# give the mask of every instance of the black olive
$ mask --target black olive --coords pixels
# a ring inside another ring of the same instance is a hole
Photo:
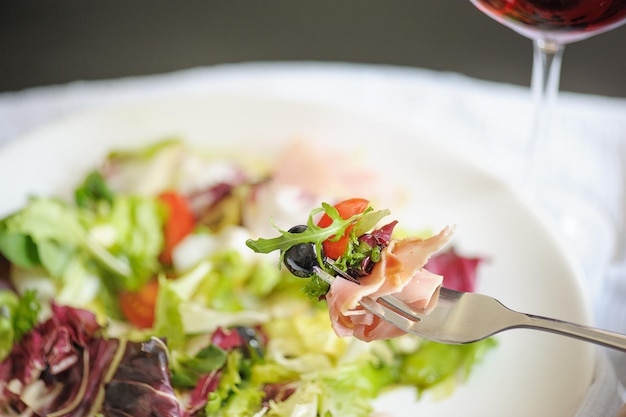
[[[249,355],[253,355],[259,358],[263,358],[263,350],[259,335],[257,333],[253,328],[244,326],[237,326],[236,330],[240,337],[244,346],[247,348],[247,352]]]
[[[308,243],[300,243],[293,246],[286,250],[283,256],[283,263],[294,277],[307,278],[314,275],[313,267],[319,266],[315,244],[306,242]],[[303,233],[308,227],[304,225],[293,226],[289,231],[291,233]]]
[[[305,225],[298,225],[291,227],[288,231],[288,232],[293,233],[300,233],[304,232],[307,228],[307,226]]]
[[[291,247],[285,252],[283,261],[288,270],[295,276],[302,278],[308,278],[314,274],[313,268],[319,265],[314,243],[300,243]]]

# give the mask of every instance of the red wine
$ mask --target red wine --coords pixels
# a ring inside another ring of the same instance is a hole
[[[567,43],[583,39],[608,30],[620,25],[626,21],[626,0],[471,0],[479,9],[496,20],[523,35],[533,39],[544,39],[562,43]]]

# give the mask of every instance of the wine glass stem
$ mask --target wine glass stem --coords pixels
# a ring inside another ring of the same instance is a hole
[[[540,163],[542,151],[548,146],[550,125],[553,118],[553,107],[558,95],[562,56],[564,45],[552,41],[542,40],[533,40],[533,68],[531,82],[531,86],[533,102],[533,110],[530,135],[527,150],[526,165],[527,172],[525,177],[531,184],[540,179]]]

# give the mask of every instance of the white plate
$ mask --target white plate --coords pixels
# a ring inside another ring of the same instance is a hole
[[[495,296],[511,308],[587,324],[590,319],[584,296],[573,268],[544,224],[518,196],[496,179],[416,133],[403,130],[398,126],[358,114],[320,105],[250,96],[222,94],[209,96],[194,96],[106,109],[78,116],[47,127],[15,141],[0,151],[0,217],[19,208],[30,194],[47,195],[68,191],[112,148],[135,146],[176,134],[207,149],[238,148],[244,155],[259,155],[268,161],[288,141],[296,137],[305,137],[334,148],[357,149],[374,168],[384,170],[406,189],[410,198],[409,207],[398,219],[406,225],[440,227],[451,222],[457,225],[456,245],[465,253],[489,256],[489,261],[480,271],[480,291]],[[413,390],[399,390],[376,401],[377,408],[396,416],[534,416],[569,417],[573,415],[591,381],[594,363],[592,346],[559,336],[527,330],[513,330],[498,336],[499,345],[472,374],[468,382],[457,389],[452,396],[440,401],[426,397],[417,401]]]

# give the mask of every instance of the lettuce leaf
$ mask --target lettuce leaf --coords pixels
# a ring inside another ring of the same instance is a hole
[[[199,352],[192,356],[174,351],[172,354],[172,361],[170,367],[172,374],[172,383],[174,387],[181,388],[195,388],[201,377],[215,371],[220,369],[225,365],[227,357],[227,352],[214,344],[210,344],[199,351]]]
[[[132,291],[141,288],[160,267],[158,260],[164,241],[162,229],[165,215],[159,200],[153,198],[133,196],[116,196],[109,212],[97,219],[97,227],[111,227],[115,237],[108,248],[113,255],[120,259],[125,259],[132,271],[129,277],[125,277],[124,288]]]
[[[41,308],[36,296],[36,291],[28,291],[21,297],[9,290],[0,290],[0,362],[11,352],[14,343],[19,343],[24,335],[27,333],[37,324],[39,312]]]
[[[184,347],[185,341],[185,334],[182,317],[180,311],[181,299],[178,295],[172,288],[170,284],[171,282],[163,276],[159,276],[159,288],[156,301],[155,310],[155,321],[152,332],[156,337],[164,337],[167,341],[168,345],[173,349],[178,349]]]
[[[105,175],[108,186],[116,193],[148,196],[157,194],[167,189],[176,188],[181,171],[183,159],[186,150],[181,140],[177,139],[166,139],[137,149],[114,151],[109,154],[105,162]]]
[[[481,361],[486,352],[496,346],[496,341],[492,338],[464,345],[450,345],[425,340],[416,351],[402,355],[400,367],[400,383],[415,386],[419,392],[448,383],[453,388],[457,382],[465,380],[469,375],[474,366]]]
[[[69,285],[76,286],[76,279],[86,275],[100,276],[106,289],[116,291],[120,289],[137,290],[159,269],[158,257],[163,241],[162,233],[163,215],[161,206],[155,199],[138,197],[116,196],[111,204],[97,204],[94,212],[56,199],[46,198],[34,198],[20,211],[0,221],[0,250],[9,261],[20,267],[28,269],[42,267],[48,272],[60,290]],[[71,274],[73,279],[67,279]]]
[[[95,210],[100,202],[104,202],[108,204],[113,204],[114,195],[108,186],[103,176],[98,171],[94,171],[89,173],[81,185],[74,191],[74,198],[77,205],[79,207]]]
[[[260,386],[252,386],[249,380],[251,361],[249,358],[245,358],[241,350],[231,350],[228,355],[221,379],[216,390],[210,393],[205,409],[206,415],[210,417],[232,416],[242,416],[253,415],[260,407],[263,396],[263,392]]]
[[[19,266],[27,268],[40,265],[47,269],[54,277],[62,274],[66,262],[74,253],[81,253],[87,255],[105,269],[119,276],[130,276],[132,271],[127,263],[115,257],[98,242],[89,235],[86,225],[90,223],[89,214],[59,200],[42,198],[35,198],[22,210],[3,220],[0,224],[0,249],[9,260]],[[20,246],[15,242],[21,242]]]

